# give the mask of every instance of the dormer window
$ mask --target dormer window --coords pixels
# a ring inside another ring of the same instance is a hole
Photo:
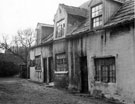
[[[103,24],[102,17],[102,7],[103,9],[102,4],[98,4],[100,5],[97,5],[93,7],[92,8],[92,13],[91,11],[92,15],[92,27],[94,28],[102,25]]]
[[[55,38],[59,38],[64,37],[65,24],[65,20],[64,19],[56,23],[56,34]]]

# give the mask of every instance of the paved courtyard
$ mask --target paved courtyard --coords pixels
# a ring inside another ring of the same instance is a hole
[[[0,104],[110,104],[98,99],[98,100],[92,98],[86,97],[74,96],[76,95],[71,94],[66,91],[61,90],[54,88],[49,88],[44,86],[46,85],[42,84],[37,84],[24,79],[14,78],[0,78]]]

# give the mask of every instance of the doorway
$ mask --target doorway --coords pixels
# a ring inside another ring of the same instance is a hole
[[[81,78],[81,92],[83,93],[87,93],[88,91],[88,75],[87,62],[87,57],[86,56],[82,56],[81,58],[80,56],[80,64]]]
[[[44,83],[47,83],[47,58],[44,58],[43,60],[44,72]]]
[[[48,58],[49,60],[48,59],[49,63],[48,62],[49,66],[49,83],[52,82],[53,82],[53,58],[51,57]]]

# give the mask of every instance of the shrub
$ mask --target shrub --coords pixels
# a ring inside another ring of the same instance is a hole
[[[0,77],[9,77],[19,74],[20,70],[19,66],[15,64],[12,62],[8,62],[0,61]]]

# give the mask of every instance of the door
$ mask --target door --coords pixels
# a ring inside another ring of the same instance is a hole
[[[53,58],[51,57],[50,56],[48,62],[49,60],[49,82],[53,82]]]
[[[81,77],[81,92],[83,93],[87,93],[88,91],[88,76],[87,63],[87,57],[85,56],[81,57],[80,58],[80,63]]]
[[[47,58],[45,58],[43,59],[44,71],[44,83],[47,83]]]

